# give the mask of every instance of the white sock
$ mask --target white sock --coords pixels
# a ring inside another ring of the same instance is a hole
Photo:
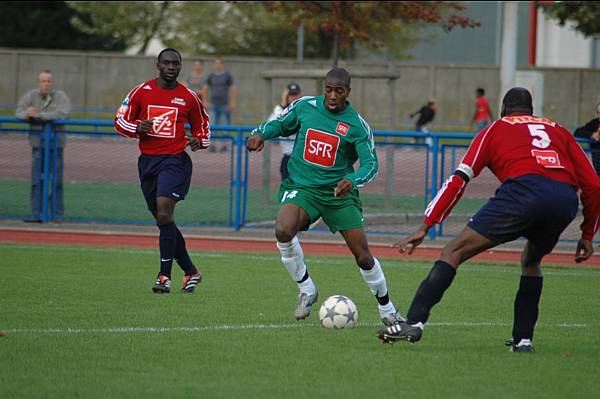
[[[382,305],[378,304],[379,314],[380,312],[380,317],[383,318],[390,315],[391,314],[396,314],[396,309],[394,305],[391,300],[385,305]]]
[[[380,297],[384,296],[388,293],[386,281],[383,271],[377,258],[374,258],[374,265],[371,270],[366,270],[360,269],[360,272],[365,282],[375,297]],[[379,310],[382,317],[386,316],[392,313],[396,313],[396,310],[391,300],[386,305],[378,305]]]
[[[317,291],[316,285],[314,283],[311,277],[309,275],[308,279],[301,283],[298,283],[298,287],[301,293],[305,293],[310,296],[314,295]]]
[[[281,255],[281,260],[284,266],[288,271],[292,279],[296,282],[300,281],[304,276],[307,271],[303,256],[303,252],[296,235],[292,240],[286,243],[276,242]],[[298,284],[300,291],[311,295],[316,292],[316,287],[310,277],[305,281]]]
[[[364,281],[368,286],[374,296],[381,297],[386,295],[388,291],[384,274],[379,262],[375,257],[374,259],[374,265],[371,270],[367,270],[359,269]]]

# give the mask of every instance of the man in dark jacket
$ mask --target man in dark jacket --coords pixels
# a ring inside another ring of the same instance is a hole
[[[576,129],[574,133],[575,137],[586,138],[590,139],[590,146],[592,154],[592,162],[597,174],[600,175],[600,133],[599,129],[600,121],[600,117],[597,117],[596,117],[583,126]],[[596,104],[596,113],[600,116],[600,102]]]
[[[429,133],[428,124],[433,121],[435,116],[436,106],[436,100],[427,101],[429,102],[417,111],[411,114],[410,116],[412,119],[415,115],[419,115],[415,125],[415,131],[425,133]],[[422,142],[423,141],[415,139],[414,143]],[[430,138],[427,139],[427,144],[430,144]]]

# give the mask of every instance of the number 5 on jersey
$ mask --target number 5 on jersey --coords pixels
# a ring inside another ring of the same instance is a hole
[[[553,150],[542,150],[532,149],[531,154],[535,157],[538,164],[546,168],[564,168],[562,166],[557,152]],[[546,148],[550,145],[551,141],[542,124],[530,124],[528,126],[530,134],[533,138],[532,143],[533,146],[541,149]]]

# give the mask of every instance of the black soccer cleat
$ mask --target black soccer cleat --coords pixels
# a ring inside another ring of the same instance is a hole
[[[382,343],[387,343],[391,344],[400,341],[418,342],[421,338],[423,330],[423,324],[419,323],[412,325],[405,322],[401,322],[382,329],[378,333],[378,338],[384,342]]]
[[[530,339],[521,339],[518,344],[515,344],[513,339],[512,339],[505,342],[505,346],[509,347],[510,352],[525,353],[534,353],[535,351]]]
[[[196,274],[192,275],[185,275],[183,278],[182,293],[192,293],[194,292],[197,285],[201,282],[203,277],[202,273],[199,270]]]
[[[160,275],[159,275],[153,288],[152,289],[154,293],[169,293],[170,291],[171,282],[168,276]]]

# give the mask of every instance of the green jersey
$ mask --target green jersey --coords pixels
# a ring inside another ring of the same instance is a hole
[[[378,164],[372,132],[366,121],[349,104],[342,113],[333,113],[325,108],[323,96],[311,97],[307,96],[296,101],[286,108],[280,117],[262,124],[251,133],[261,135],[266,140],[277,137],[297,133],[292,153],[288,165],[289,176],[298,186],[313,187],[335,186],[342,178],[351,181],[354,188],[361,187],[376,177],[378,172]],[[358,170],[354,170],[353,166],[357,159],[361,162]]]

